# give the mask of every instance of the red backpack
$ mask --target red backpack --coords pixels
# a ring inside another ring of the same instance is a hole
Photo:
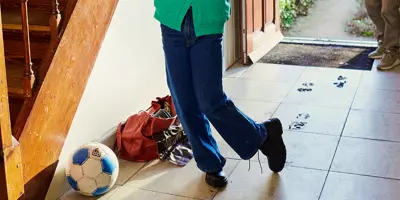
[[[162,132],[168,129],[172,124],[179,124],[171,96],[167,96],[162,98],[159,98],[151,103],[151,107],[146,111],[141,112],[130,117],[128,119],[125,123],[119,123],[117,131],[117,141],[116,141],[118,153],[120,158],[126,160],[143,162],[159,158],[159,156],[156,142],[153,139],[153,134]],[[154,114],[161,109],[167,110],[170,113],[172,117],[168,118],[163,118],[155,117]]]

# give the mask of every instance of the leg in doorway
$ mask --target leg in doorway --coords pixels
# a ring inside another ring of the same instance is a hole
[[[400,57],[399,53],[400,43],[399,45],[400,39],[400,0],[382,0],[382,16],[385,22],[384,41],[383,45],[385,49],[385,53],[380,64],[378,68],[382,70],[388,70],[400,65]]]
[[[376,26],[377,27],[378,37],[377,36],[378,44],[378,48],[374,51],[369,54],[369,57],[373,59],[380,59],[382,58],[384,53],[383,42],[384,38],[385,22],[383,18],[381,13],[382,7],[382,0],[365,0],[365,5],[369,16]]]

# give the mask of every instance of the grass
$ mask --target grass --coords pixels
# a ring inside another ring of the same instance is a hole
[[[357,0],[358,6],[358,10],[354,17],[349,22],[347,25],[347,29],[346,31],[352,34],[365,37],[374,37],[376,32],[376,27],[369,17],[366,10],[364,0]]]
[[[309,9],[313,4],[313,0],[279,0],[280,6],[281,26],[282,30],[287,30],[291,28],[297,17],[302,16],[307,16],[308,14]]]

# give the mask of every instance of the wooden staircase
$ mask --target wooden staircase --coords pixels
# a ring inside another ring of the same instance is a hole
[[[31,99],[37,85],[41,85],[43,79],[38,78],[40,73],[47,73],[47,67],[40,68],[48,63],[42,61],[50,50],[50,44],[55,43],[59,38],[62,16],[65,10],[66,0],[33,0],[29,1],[13,0],[4,0],[1,5],[2,24],[7,76],[11,120],[11,124],[13,128],[13,135],[18,139],[25,123],[27,117],[31,109],[24,107]]]
[[[0,145],[2,152],[0,162],[0,199],[26,199],[39,200],[44,199],[53,176],[59,155],[89,76],[117,3],[117,0],[100,0],[94,1],[76,0],[0,0],[0,101]]]

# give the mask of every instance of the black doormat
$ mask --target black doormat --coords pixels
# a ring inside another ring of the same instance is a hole
[[[280,43],[261,59],[258,62],[264,63],[281,64],[305,66],[325,67],[346,69],[367,70],[371,70],[373,65],[373,59],[368,58],[368,54],[376,48],[360,47],[351,47],[328,45],[290,44]]]

